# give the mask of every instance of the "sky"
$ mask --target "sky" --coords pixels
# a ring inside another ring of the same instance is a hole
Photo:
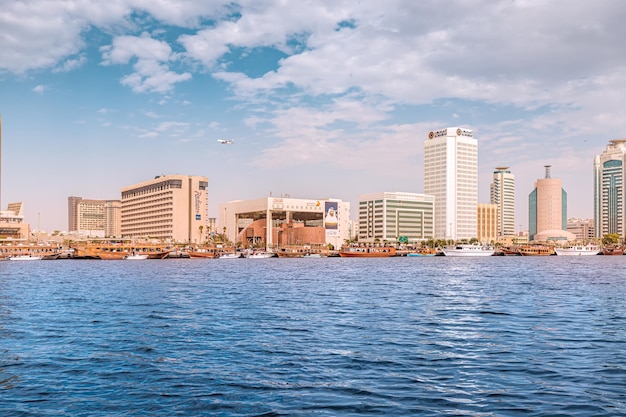
[[[351,216],[356,219],[358,194],[387,191],[423,193],[423,147],[429,131],[449,127],[471,128],[479,145],[479,203],[489,203],[489,186],[495,166],[509,166],[516,179],[516,224],[525,230],[528,223],[528,196],[536,180],[544,177],[544,165],[551,165],[552,178],[561,178],[568,195],[568,217],[593,218],[593,159],[613,139],[626,137],[626,54],[624,50],[626,8],[621,0],[578,1],[564,0],[296,0],[25,0],[0,0],[0,113],[2,117],[1,205],[23,201],[25,218],[35,230],[67,230],[67,198],[121,199],[120,188],[168,174],[201,175],[209,178],[209,216],[216,217],[218,205],[233,200],[288,195],[294,198],[339,198],[352,203]],[[233,145],[221,145],[217,139],[233,139]]]

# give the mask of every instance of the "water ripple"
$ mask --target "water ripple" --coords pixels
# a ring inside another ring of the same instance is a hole
[[[621,257],[593,257],[586,259],[504,257],[479,259],[430,258],[354,259],[325,259],[312,265],[311,260],[271,260],[225,262],[173,260],[138,263],[87,261],[0,263],[0,415],[145,416],[172,415],[274,416],[449,415],[495,416],[596,415],[613,416],[626,415],[626,392],[623,380],[626,373],[626,280]]]

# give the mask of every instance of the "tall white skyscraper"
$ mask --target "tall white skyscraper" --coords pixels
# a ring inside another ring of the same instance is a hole
[[[493,181],[490,186],[490,203],[498,205],[497,214],[497,233],[499,238],[505,236],[513,236],[515,233],[515,176],[509,171],[509,167],[496,167],[493,173]]]
[[[596,237],[602,237],[607,234],[618,234],[623,237],[625,236],[626,215],[624,193],[626,154],[626,139],[616,139],[610,141],[605,151],[600,155],[595,156],[594,161],[594,225]]]
[[[470,239],[477,236],[478,152],[477,140],[473,138],[473,134],[471,130],[453,127],[430,132],[424,144],[424,188],[425,194],[435,196],[435,224],[434,233],[436,239]]]

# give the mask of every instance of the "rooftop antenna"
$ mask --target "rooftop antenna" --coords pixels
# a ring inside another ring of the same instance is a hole
[[[551,178],[551,174],[550,169],[551,169],[551,165],[546,165],[544,166],[545,170],[545,177],[546,179],[550,179]]]

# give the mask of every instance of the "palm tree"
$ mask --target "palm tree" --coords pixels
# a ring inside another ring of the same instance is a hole
[[[202,243],[202,235],[204,227],[205,226],[201,225],[199,226],[200,238],[200,243]]]

